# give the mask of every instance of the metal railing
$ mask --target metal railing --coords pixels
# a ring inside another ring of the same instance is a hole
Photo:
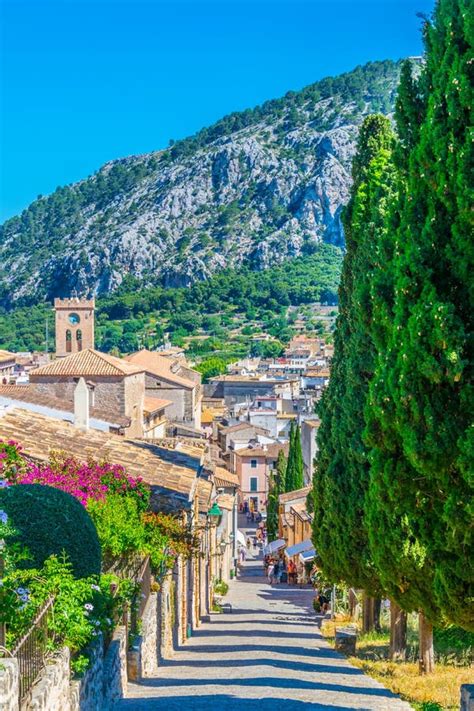
[[[18,661],[20,682],[19,687],[19,699],[23,699],[33,684],[44,665],[48,654],[48,641],[50,637],[50,633],[48,623],[52,610],[54,599],[50,598],[40,610],[33,621],[31,626],[27,632],[17,641],[10,653],[12,657],[16,657]]]
[[[118,614],[116,622],[125,626],[127,633],[134,635],[138,632],[139,626],[139,621],[143,614],[151,592],[151,586],[152,580],[150,559],[148,556],[141,559],[125,559],[117,561],[110,567],[108,568],[107,572],[112,572],[120,578],[127,578],[133,581],[137,586],[137,590],[130,606],[127,603]],[[110,641],[108,637],[105,641],[107,646]]]

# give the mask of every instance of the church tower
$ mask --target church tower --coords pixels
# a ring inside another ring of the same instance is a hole
[[[61,357],[78,352],[84,349],[94,348],[94,315],[95,303],[94,299],[86,300],[77,298],[65,299],[60,299],[56,298],[54,301],[56,333],[56,356]]]

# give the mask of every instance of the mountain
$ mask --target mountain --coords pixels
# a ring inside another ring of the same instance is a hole
[[[388,61],[369,63],[341,76],[328,78],[250,110],[229,115],[208,128],[161,151],[106,163],[96,174],[78,183],[57,189],[51,196],[38,198],[20,216],[11,218],[0,229],[0,303],[23,304],[73,293],[107,293],[115,290],[127,274],[138,278],[143,285],[186,286],[225,267],[238,267],[243,263],[260,270],[291,256],[310,253],[319,241],[341,246],[344,240],[340,214],[349,192],[351,163],[359,125],[367,113],[392,111],[401,63]]]

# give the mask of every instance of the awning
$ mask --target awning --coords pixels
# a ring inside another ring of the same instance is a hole
[[[310,550],[314,547],[311,540],[307,539],[286,549],[285,553],[289,558],[294,556]]]
[[[278,539],[268,543],[268,545],[264,547],[263,552],[264,555],[271,554],[276,552],[281,549],[285,547],[286,543],[287,542],[283,539]]]
[[[316,553],[313,547],[310,549],[301,553],[300,553],[299,557],[302,563],[304,563],[311,562],[315,557]]]
[[[237,543],[243,545],[245,548],[246,544],[246,539],[244,534],[239,530],[237,530]]]

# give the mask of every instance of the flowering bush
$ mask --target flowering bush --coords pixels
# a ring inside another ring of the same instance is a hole
[[[73,574],[72,567],[65,557],[50,556],[41,569],[16,570],[5,576],[0,587],[0,622],[7,625],[7,648],[12,648],[14,644],[29,628],[39,610],[50,597],[54,598],[52,612],[48,620],[48,648],[52,650],[67,644],[73,655],[85,647],[101,632],[108,636],[114,626],[125,601],[131,602],[135,594],[135,586],[130,580],[123,580],[111,575],[76,579]]]
[[[26,468],[26,462],[21,453],[21,446],[15,440],[7,440],[9,441],[0,440],[0,486],[4,486],[8,484],[8,482],[20,475]]]
[[[141,478],[130,477],[122,466],[104,461],[98,462],[92,459],[86,462],[81,462],[62,453],[52,453],[48,464],[39,464],[28,461],[21,455],[21,446],[17,443],[12,441],[6,442],[0,440],[0,474],[5,484],[29,484],[36,483],[51,486],[62,490],[74,496],[85,506],[90,499],[99,500],[104,500],[108,494],[130,494],[135,497],[141,510],[146,510],[149,499],[149,488]]]

